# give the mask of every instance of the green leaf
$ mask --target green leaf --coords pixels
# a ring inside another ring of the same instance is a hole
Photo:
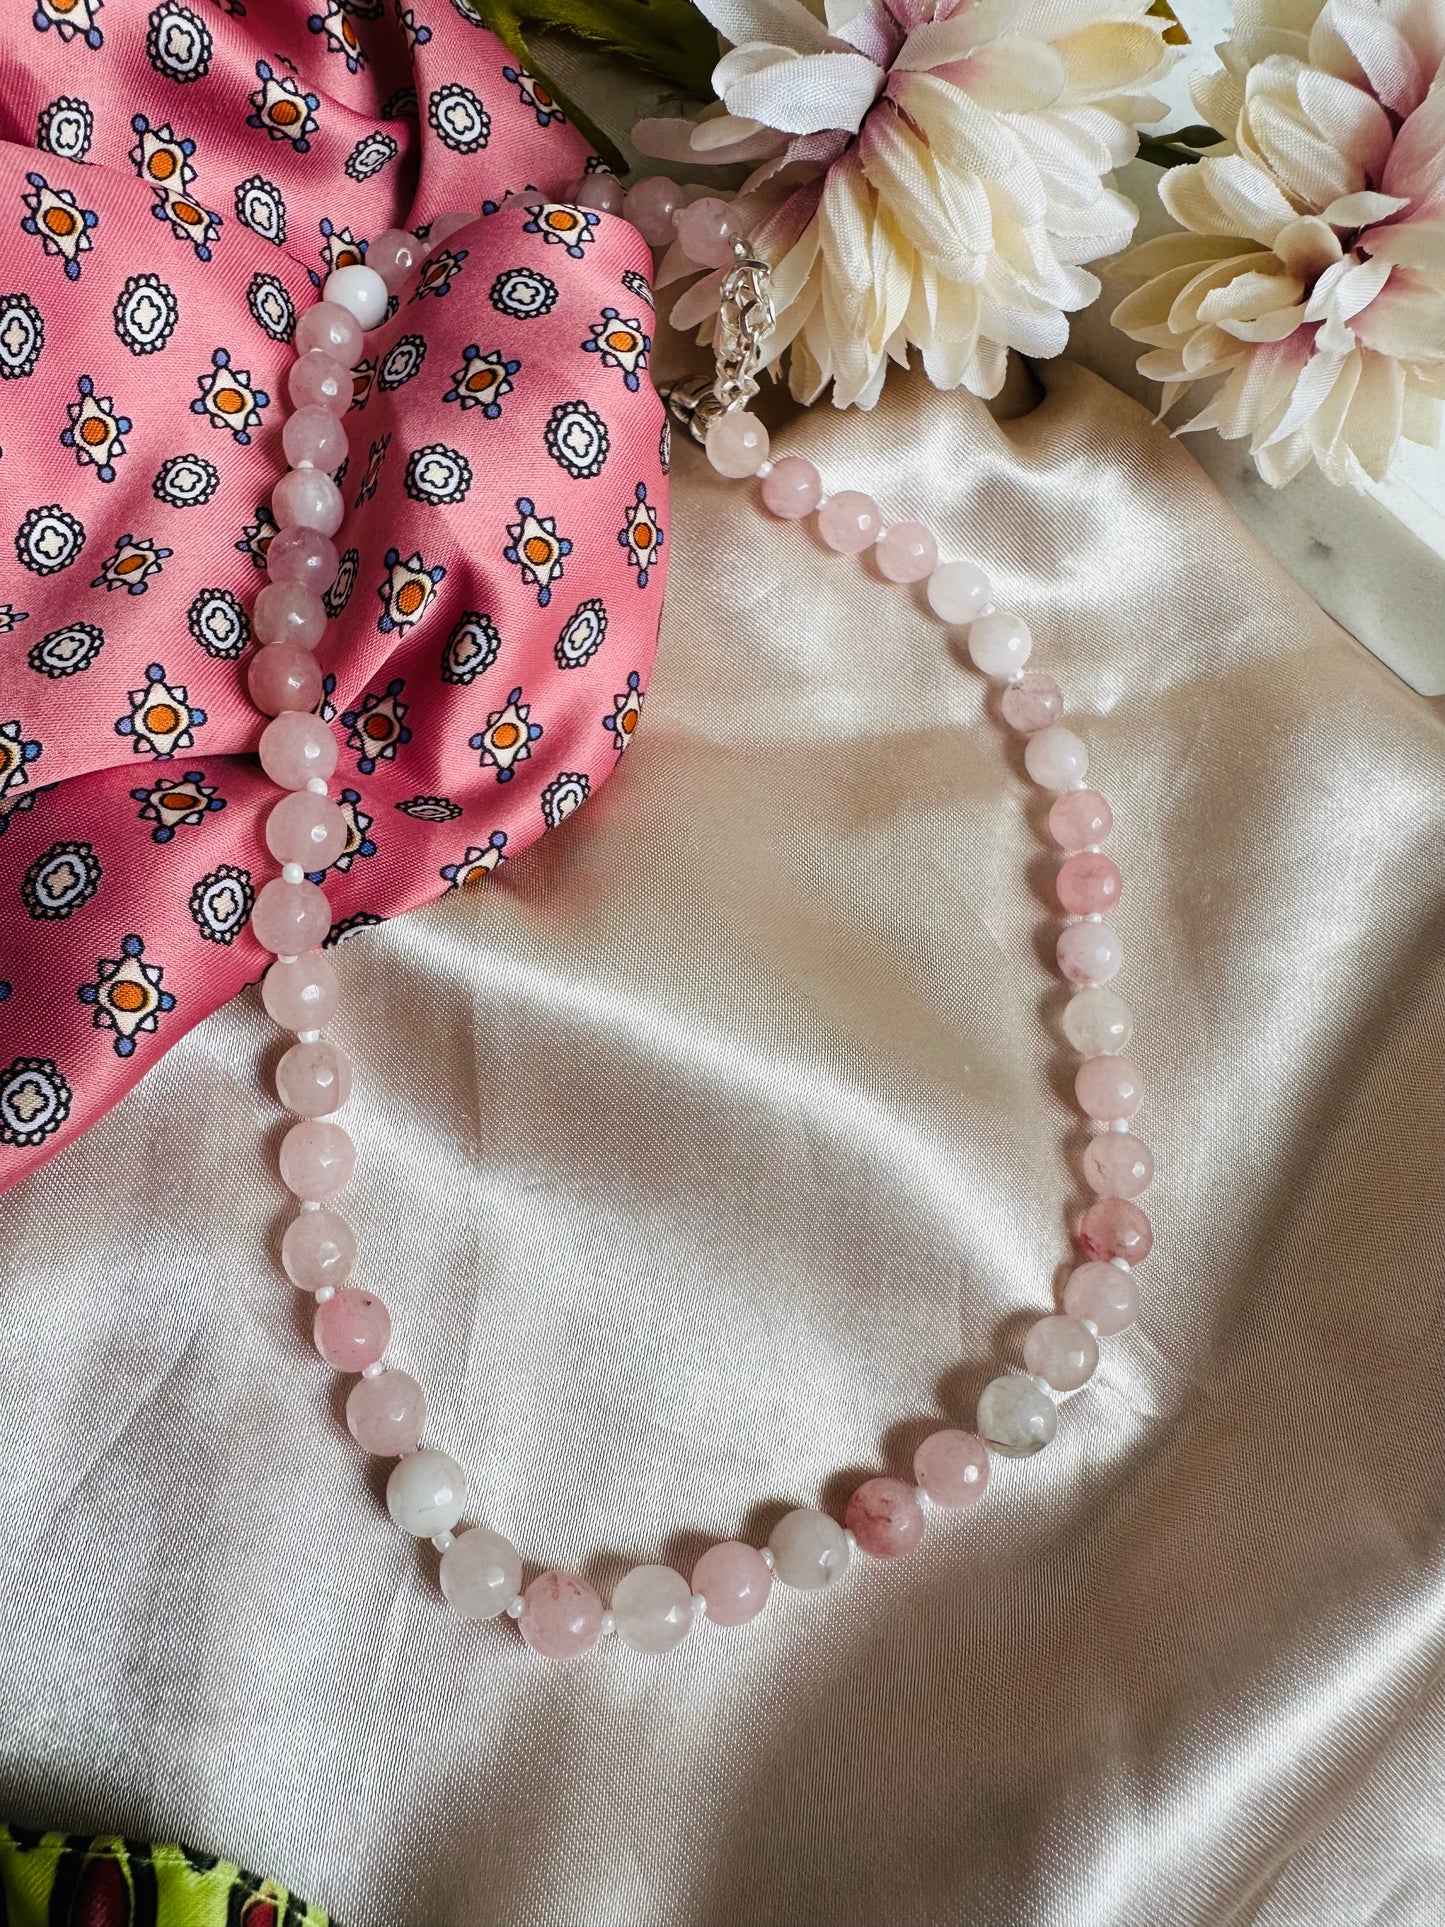
[[[1194,127],[1163,138],[1140,137],[1138,148],[1138,158],[1164,168],[1198,163],[1202,156],[1196,149],[1215,144],[1221,137],[1211,129]],[[1190,140],[1183,145],[1185,135],[1209,137]]]
[[[1170,142],[1180,144],[1192,148],[1206,148],[1217,144],[1222,137],[1217,130],[1203,124],[1196,124],[1183,128],[1174,130],[1166,137]]]

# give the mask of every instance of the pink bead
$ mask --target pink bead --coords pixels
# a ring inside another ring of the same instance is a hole
[[[989,1462],[986,1448],[976,1435],[953,1429],[942,1429],[925,1438],[915,1453],[913,1470],[916,1481],[932,1502],[944,1508],[955,1509],[973,1505],[983,1497],[989,1478]]]
[[[823,495],[821,475],[813,463],[799,456],[783,456],[773,463],[771,471],[763,480],[761,487],[762,500],[769,512],[781,519],[792,520],[801,519],[815,510]]]
[[[436,217],[429,225],[426,238],[428,250],[432,249],[478,219],[479,215],[474,211],[457,210],[446,212]],[[535,202],[537,196],[529,197]]]
[[[398,293],[412,270],[425,257],[426,247],[411,232],[398,228],[388,228],[377,235],[369,244],[366,256],[366,264],[380,274],[390,293]]]
[[[316,1306],[313,1335],[317,1351],[326,1362],[338,1371],[360,1373],[383,1357],[391,1334],[391,1319],[387,1308],[381,1300],[366,1292],[348,1287]]]
[[[348,411],[353,397],[352,376],[350,366],[320,349],[309,351],[292,362],[287,374],[287,394],[293,408],[318,407],[338,417]]]
[[[330,538],[311,528],[293,526],[283,528],[272,538],[267,551],[267,570],[272,581],[300,583],[321,594],[335,582],[340,566],[339,553]]]
[[[278,1025],[294,1031],[323,1028],[335,1013],[339,1002],[339,982],[330,960],[318,951],[284,960],[278,958],[269,966],[262,984],[262,996],[265,1009]]]
[[[691,1578],[692,1591],[706,1600],[706,1617],[717,1626],[733,1627],[750,1622],[766,1605],[772,1588],[772,1571],[758,1549],[734,1540],[713,1545],[696,1562]]]
[[[712,467],[724,477],[739,478],[753,475],[769,456],[769,431],[756,417],[744,411],[735,411],[717,417],[708,427],[705,443],[706,454]]]
[[[364,1452],[377,1457],[403,1457],[416,1449],[424,1428],[426,1409],[423,1389],[413,1377],[399,1369],[388,1369],[370,1378],[359,1378],[347,1397],[346,1418],[351,1435]]]
[[[340,750],[331,729],[321,718],[298,712],[281,712],[268,724],[260,739],[259,752],[263,769],[273,782],[285,789],[303,789],[312,778],[326,779],[334,772]]]
[[[1059,936],[1056,951],[1060,972],[1071,982],[1083,985],[1099,985],[1112,981],[1122,966],[1123,957],[1122,946],[1116,932],[1107,924],[1082,922],[1065,927]]]
[[[675,219],[676,236],[686,257],[699,266],[712,269],[728,265],[735,259],[732,242],[736,226],[735,216],[727,203],[715,197],[704,197],[678,210]]]
[[[356,1260],[357,1242],[351,1226],[338,1214],[323,1206],[313,1211],[298,1213],[284,1232],[282,1248],[282,1263],[288,1277],[298,1289],[314,1293],[327,1285],[337,1289],[346,1284]]]
[[[1138,1287],[1131,1274],[1110,1263],[1090,1262],[1077,1267],[1071,1274],[1063,1293],[1063,1307],[1072,1318],[1092,1320],[1101,1336],[1114,1336],[1135,1321],[1138,1310]]]
[[[1086,789],[1062,793],[1051,806],[1048,820],[1050,835],[1065,850],[1081,850],[1105,840],[1113,829],[1113,815],[1107,800],[1097,790]]]
[[[287,461],[294,467],[312,466],[333,474],[347,455],[347,432],[336,414],[322,407],[308,406],[299,409],[288,417],[283,426],[282,442]]]
[[[328,868],[344,850],[347,836],[346,820],[335,802],[302,788],[293,791],[273,806],[267,818],[265,832],[267,847],[279,862],[299,862],[307,872]]]
[[[258,640],[265,644],[287,643],[304,648],[315,648],[324,633],[326,620],[325,606],[315,591],[297,583],[267,582],[257,595],[253,613],[253,627]]]
[[[1153,1242],[1152,1224],[1142,1209],[1132,1201],[1116,1198],[1099,1198],[1081,1216],[1078,1236],[1080,1247],[1089,1258],[1104,1262],[1117,1258],[1137,1266],[1149,1256]]]
[[[299,356],[317,350],[327,353],[351,368],[362,358],[363,332],[353,316],[337,303],[321,301],[303,311],[296,324],[292,345]]]
[[[1023,1347],[1024,1364],[1029,1374],[1042,1379],[1057,1392],[1077,1391],[1091,1378],[1099,1363],[1098,1345],[1094,1337],[1080,1321],[1069,1315],[1051,1314],[1038,1320],[1025,1336]]]
[[[345,1051],[331,1040],[323,1038],[312,1042],[298,1042],[284,1053],[276,1068],[276,1089],[280,1102],[299,1117],[312,1118],[330,1115],[345,1103],[350,1094],[352,1079],[351,1061]]]
[[[322,674],[314,653],[287,643],[265,645],[254,653],[247,669],[247,686],[252,704],[265,715],[275,717],[285,712],[310,712],[322,695]]]
[[[881,514],[875,501],[863,491],[844,490],[824,501],[818,512],[818,532],[828,547],[840,553],[857,554],[874,545],[882,525]]]
[[[876,1558],[894,1558],[912,1551],[924,1537],[925,1521],[914,1488],[900,1479],[877,1477],[867,1481],[852,1493],[844,1517],[845,1528],[852,1532],[861,1550]]]
[[[650,245],[656,248],[669,246],[676,237],[674,215],[683,202],[683,192],[675,183],[663,176],[650,176],[635,183],[626,190],[623,209],[624,216],[635,226]]]
[[[1107,1131],[1093,1137],[1085,1151],[1082,1162],[1083,1176],[1096,1195],[1133,1199],[1141,1195],[1153,1180],[1154,1162],[1152,1152],[1142,1140],[1130,1133]]]
[[[624,212],[625,194],[622,184],[614,175],[598,171],[584,175],[578,183],[572,198],[575,205],[618,216]]]
[[[1063,714],[1063,694],[1057,681],[1047,673],[1034,671],[1023,674],[1018,682],[1007,686],[1000,700],[1000,711],[1006,724],[1019,734],[1030,735],[1056,724]]]
[[[272,511],[280,528],[301,527],[313,529],[325,536],[334,535],[342,524],[344,505],[340,490],[330,476],[318,469],[293,469],[278,481],[272,493]],[[296,584],[279,584],[271,586],[301,586]]]
[[[1106,855],[1086,851],[1068,857],[1060,867],[1056,879],[1056,889],[1060,904],[1066,914],[1081,916],[1109,913],[1117,904],[1121,896],[1122,878],[1118,866]]]
[[[312,882],[289,883],[280,878],[273,878],[264,885],[258,895],[251,916],[252,931],[263,947],[278,956],[299,956],[320,945],[330,930],[330,907],[324,892]]]
[[[1126,1056],[1109,1054],[1090,1057],[1080,1064],[1076,1072],[1075,1087],[1077,1100],[1085,1115],[1104,1123],[1127,1120],[1135,1115],[1143,1101],[1142,1081],[1133,1063]]]
[[[593,1649],[601,1635],[603,1612],[602,1600],[586,1582],[573,1574],[551,1571],[539,1575],[525,1590],[523,1610],[517,1625],[526,1644],[541,1656],[560,1661],[571,1660]]]
[[[299,1199],[326,1202],[343,1190],[353,1174],[355,1163],[355,1146],[348,1133],[341,1127],[327,1120],[305,1120],[292,1126],[282,1141],[279,1159],[281,1180]]]
[[[937,542],[927,526],[917,521],[906,521],[887,526],[876,541],[875,554],[879,570],[886,579],[898,584],[912,584],[927,578],[938,564]]]

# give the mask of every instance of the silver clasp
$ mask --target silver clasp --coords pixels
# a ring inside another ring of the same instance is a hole
[[[759,392],[757,378],[776,319],[769,265],[751,254],[741,239],[733,241],[735,261],[722,282],[716,344],[716,367],[712,375],[689,378],[665,386],[661,392],[672,415],[694,440],[702,444],[712,420],[743,407]]]

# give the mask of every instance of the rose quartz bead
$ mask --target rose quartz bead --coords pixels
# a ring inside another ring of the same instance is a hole
[[[282,1181],[293,1194],[304,1200],[328,1201],[344,1189],[355,1170],[355,1145],[343,1127],[324,1119],[302,1121],[292,1126],[282,1141],[279,1160]]]
[[[874,544],[882,526],[881,514],[874,499],[862,491],[844,490],[824,500],[818,511],[818,528],[820,536],[828,547],[839,553],[858,554]]]
[[[474,1527],[455,1538],[442,1555],[439,1576],[442,1593],[461,1618],[483,1622],[500,1616],[521,1592],[522,1560],[515,1547],[501,1535],[485,1527]]]
[[[1058,722],[1063,713],[1063,695],[1057,680],[1043,672],[1027,672],[1017,682],[1005,688],[1000,701],[1000,711],[1006,724],[1019,734],[1030,735],[1047,728]]]
[[[560,1661],[572,1660],[593,1649],[601,1635],[603,1608],[599,1596],[584,1580],[572,1574],[549,1570],[535,1578],[523,1594],[524,1606],[517,1625],[526,1644],[540,1656]]]
[[[736,411],[718,416],[707,429],[705,446],[708,459],[714,470],[725,477],[740,478],[753,475],[768,458],[770,439],[766,426],[746,411]]]
[[[1131,1274],[1110,1263],[1090,1262],[1077,1267],[1070,1275],[1063,1293],[1064,1310],[1078,1320],[1088,1319],[1096,1326],[1101,1336],[1113,1336],[1136,1320],[1138,1309],[1138,1286]]]
[[[468,1484],[465,1472],[454,1458],[442,1451],[427,1448],[400,1458],[387,1479],[386,1500],[388,1511],[400,1529],[416,1538],[433,1537],[454,1528],[466,1503]]]
[[[262,984],[263,1003],[268,1013],[282,1027],[296,1031],[322,1028],[334,1014],[339,1001],[339,983],[334,969],[329,960],[318,951],[284,961],[279,958],[270,965]]]
[[[334,535],[340,527],[344,513],[344,503],[336,483],[323,471],[315,469],[292,469],[278,482],[272,492],[272,511],[280,527],[308,527],[326,536]]]
[[[914,1475],[919,1486],[933,1503],[945,1508],[956,1509],[976,1504],[984,1495],[989,1480],[989,1462],[986,1448],[976,1435],[954,1429],[940,1429],[921,1442],[914,1456]]]
[[[991,585],[985,572],[971,560],[958,559],[940,564],[928,579],[927,596],[931,609],[944,621],[951,624],[969,624],[983,613],[991,598]]]
[[[253,627],[258,640],[264,644],[286,643],[308,649],[317,646],[325,630],[326,609],[319,595],[302,584],[269,582],[258,592],[253,613]],[[294,471],[299,475],[307,471]]]
[[[1116,932],[1106,923],[1081,922],[1067,927],[1060,933],[1056,948],[1057,961],[1061,972],[1070,982],[1083,985],[1099,985],[1112,981],[1122,966],[1123,956],[1122,945]]]
[[[338,304],[321,301],[304,310],[297,320],[292,345],[299,356],[318,349],[336,358],[350,368],[360,360],[363,347],[363,334],[354,317]]]
[[[282,439],[284,452],[289,463],[296,468],[312,467],[334,473],[346,456],[348,447],[346,430],[336,415],[325,408],[310,406],[296,410],[284,423]]]
[[[1004,612],[980,615],[970,626],[968,633],[968,653],[975,667],[986,676],[1004,677],[1021,672],[1032,651],[1032,634],[1023,618]]]
[[[287,376],[287,394],[293,408],[319,407],[338,417],[347,412],[354,397],[350,366],[322,350],[316,349],[300,356],[291,363]]]
[[[699,1559],[691,1575],[691,1590],[705,1599],[707,1619],[720,1626],[735,1627],[749,1622],[766,1606],[772,1587],[772,1570],[756,1548],[734,1540],[713,1545]]]
[[[476,221],[479,217],[475,211],[455,210],[442,213],[430,223],[426,238],[429,251],[436,247],[466,226]]]
[[[1154,1160],[1149,1147],[1140,1139],[1130,1133],[1105,1131],[1091,1140],[1083,1155],[1082,1168],[1085,1179],[1095,1194],[1132,1200],[1142,1195],[1152,1181],[1154,1173]]]
[[[312,882],[289,883],[280,878],[273,878],[264,885],[258,895],[251,917],[252,932],[264,948],[279,956],[297,956],[320,945],[330,929],[330,907],[324,892]]]
[[[761,484],[761,497],[768,512],[781,519],[792,520],[801,519],[817,508],[823,493],[821,476],[813,463],[802,457],[791,455],[778,458]]]
[[[1142,1081],[1133,1063],[1122,1055],[1112,1054],[1087,1058],[1077,1069],[1075,1079],[1076,1096],[1080,1107],[1087,1116],[1104,1123],[1126,1120],[1136,1114],[1143,1100]]]
[[[368,1454],[379,1457],[401,1457],[416,1450],[425,1422],[425,1398],[421,1385],[405,1371],[390,1368],[370,1378],[360,1377],[347,1396],[346,1420],[353,1439]]]
[[[320,668],[313,652],[285,643],[264,646],[255,652],[247,668],[247,687],[251,701],[263,714],[273,717],[289,711],[310,712],[321,698],[323,684]]]
[[[647,242],[655,248],[668,246],[676,237],[674,215],[683,202],[683,192],[675,183],[663,176],[650,176],[638,181],[626,190],[623,209],[624,215],[639,231]]]
[[[647,1565],[630,1570],[615,1586],[611,1603],[617,1637],[631,1649],[659,1656],[675,1649],[692,1629],[694,1618],[691,1589],[679,1573],[663,1565]]]
[[[321,594],[333,584],[339,571],[340,555],[330,539],[311,527],[284,527],[272,538],[267,550],[267,571],[273,581],[302,583]]]
[[[815,1590],[832,1586],[848,1572],[852,1553],[844,1529],[834,1519],[819,1510],[805,1507],[789,1511],[773,1529],[768,1542],[773,1555],[776,1579],[793,1588]]]
[[[700,267],[717,268],[730,264],[734,258],[732,242],[737,223],[732,210],[726,202],[715,197],[704,197],[678,210],[675,219],[676,236],[686,257]]]
[[[878,1476],[867,1481],[853,1492],[846,1509],[844,1523],[864,1552],[876,1558],[894,1558],[913,1550],[923,1538],[925,1522],[914,1488],[901,1480]]]
[[[287,1109],[304,1118],[323,1117],[335,1112],[349,1098],[352,1082],[351,1062],[345,1050],[327,1038],[310,1042],[297,1042],[284,1053],[276,1068],[277,1097]]]
[[[388,228],[377,235],[369,244],[366,256],[366,264],[379,273],[389,292],[395,294],[401,289],[410,273],[422,260],[426,251],[422,243],[411,232],[398,228]]]
[[[880,573],[888,580],[898,584],[911,584],[926,579],[937,568],[938,552],[936,540],[926,525],[916,521],[904,521],[884,528],[875,545],[875,556]]]
[[[1089,1258],[1105,1262],[1118,1258],[1135,1267],[1149,1257],[1153,1242],[1152,1224],[1142,1209],[1130,1200],[1104,1197],[1098,1199],[1085,1210],[1080,1220],[1078,1239],[1081,1248]]]
[[[357,1242],[353,1229],[339,1214],[323,1206],[313,1211],[298,1213],[287,1228],[282,1241],[282,1263],[288,1277],[296,1288],[314,1293],[327,1286],[338,1288],[346,1283],[356,1262]]]
[[[1081,916],[1107,913],[1116,907],[1121,895],[1122,879],[1118,866],[1108,857],[1100,853],[1082,852],[1066,858],[1057,873],[1056,886],[1059,903],[1066,914]]]
[[[1133,1035],[1133,1015],[1125,1001],[1114,992],[1102,986],[1080,989],[1071,999],[1063,1012],[1062,1026],[1068,1040],[1081,1055],[1091,1057],[1120,1052],[1127,1047]]]
[[[1061,1392],[1077,1390],[1085,1384],[1097,1368],[1099,1357],[1097,1343],[1085,1326],[1074,1317],[1052,1314],[1037,1321],[1026,1335],[1023,1348],[1025,1365],[1030,1372]]]
[[[1107,801],[1097,790],[1086,789],[1061,794],[1051,807],[1048,819],[1050,834],[1061,847],[1067,850],[1080,850],[1104,841],[1113,829],[1113,814]]]
[[[1057,724],[1031,735],[1025,745],[1025,765],[1030,778],[1042,788],[1061,792],[1070,790],[1086,776],[1088,768],[1087,747],[1073,731]]]
[[[317,1305],[312,1331],[317,1351],[328,1365],[341,1372],[360,1373],[383,1356],[391,1336],[391,1318],[383,1301],[364,1291],[347,1287]]]
[[[279,862],[298,862],[308,871],[325,869],[332,864],[345,848],[347,833],[346,820],[338,806],[329,799],[302,788],[292,791],[273,806],[266,820],[265,837],[268,849]]]
[[[340,748],[332,731],[322,719],[303,712],[281,712],[269,723],[261,736],[259,750],[263,770],[280,788],[303,789],[312,778],[326,779],[334,772]]]
[[[572,197],[575,205],[611,214],[623,214],[626,195],[622,184],[613,174],[594,172],[581,178]]]

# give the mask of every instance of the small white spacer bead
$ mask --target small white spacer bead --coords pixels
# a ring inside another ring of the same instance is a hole
[[[362,1378],[370,1380],[382,1375],[388,1368],[382,1360],[376,1360],[364,1368],[361,1374]]]
[[[921,1508],[926,1511],[930,1509],[934,1503],[926,1490],[922,1487],[915,1484],[913,1488],[916,1499]]]
[[[764,479],[773,471],[774,464],[770,460],[766,460],[759,465],[754,474],[759,480]]]
[[[616,1631],[616,1620],[614,1614],[610,1611],[605,1611],[602,1616],[600,1624],[600,1632],[602,1636],[614,1635]]]
[[[699,1621],[706,1616],[707,1602],[705,1596],[698,1594],[692,1594],[692,1610],[694,1621]]]
[[[831,498],[825,493],[820,496],[818,503],[815,506],[813,513],[820,513],[827,505]]]
[[[760,1555],[767,1568],[771,1571],[775,1569],[775,1556],[770,1548],[765,1547],[761,1551]]]
[[[1080,1320],[1081,1323],[1094,1339],[1098,1340],[1099,1334],[1099,1329],[1096,1322],[1090,1318],[1087,1317]]]
[[[1131,1128],[1132,1120],[1122,1119],[1111,1120],[1107,1127],[1110,1132],[1119,1133],[1128,1133]]]
[[[276,959],[277,962],[284,964],[289,964],[297,961],[297,954],[279,954]]]
[[[850,1556],[857,1553],[858,1545],[855,1535],[850,1530],[845,1530],[844,1537],[849,1549]]]
[[[1040,1375],[1034,1374],[1031,1381],[1038,1390],[1051,1398],[1055,1396],[1054,1389],[1046,1379]]]
[[[444,1552],[454,1541],[455,1535],[450,1529],[432,1536],[431,1543],[440,1551]]]
[[[306,788],[308,792],[319,795],[327,794],[328,786],[326,780],[318,775],[307,779]]]
[[[1126,1274],[1132,1272],[1132,1267],[1129,1261],[1119,1258],[1115,1258],[1109,1261],[1115,1268],[1119,1269]]]
[[[290,464],[292,468],[297,470],[310,471],[314,469],[314,462],[308,458]]]
[[[300,863],[289,861],[282,865],[281,874],[283,881],[289,884],[298,884],[305,880],[305,873]]]
[[[1087,923],[1094,924],[1102,924],[1105,920],[1102,913],[1094,912],[1096,913],[1088,913],[1082,920]]]
[[[1074,791],[1079,792],[1086,790],[1089,786],[1088,780],[1082,778],[1078,778],[1069,787]]]
[[[505,1607],[505,1615],[516,1621],[522,1616],[525,1604],[523,1597],[519,1594]]]
[[[299,1210],[303,1212],[317,1211],[320,1207],[319,1201],[315,1200],[302,1200],[299,1204]]]
[[[317,1303],[323,1303],[327,1302],[336,1295],[336,1287],[329,1285],[324,1285],[318,1289],[314,1295]]]
[[[319,1029],[312,1028],[296,1032],[298,1041],[309,1044],[320,1040],[322,1033]]]

